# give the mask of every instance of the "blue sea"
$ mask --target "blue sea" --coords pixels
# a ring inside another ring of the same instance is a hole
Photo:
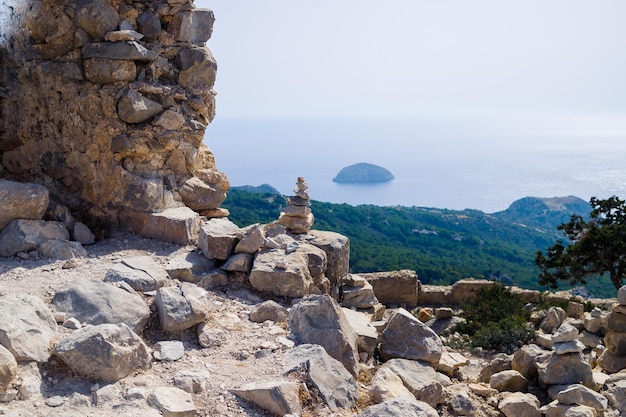
[[[490,213],[506,209],[513,201],[526,196],[547,197],[574,195],[587,200],[593,196],[604,198],[614,195],[626,198],[626,121],[609,117],[484,120],[444,118],[294,119],[242,119],[222,118],[218,115],[205,133],[205,142],[214,153],[219,169],[227,174],[233,186],[270,184],[285,195],[292,194],[298,176],[303,176],[309,185],[309,193],[314,200],[336,203],[413,206],[455,209],[475,209]],[[366,162],[381,166],[392,172],[396,179],[385,183],[369,185],[336,184],[332,180],[342,168],[359,162]]]

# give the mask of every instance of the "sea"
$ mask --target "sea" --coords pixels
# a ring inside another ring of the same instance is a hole
[[[404,206],[443,208],[455,210],[474,209],[489,213],[505,210],[515,200],[528,196],[549,197],[573,195],[589,201],[590,197],[606,198],[615,195],[626,198],[626,117],[590,116],[578,117],[480,118],[413,117],[295,118],[222,118],[218,115],[206,130],[204,141],[213,152],[219,169],[228,175],[232,186],[269,184],[285,195],[292,194],[298,177],[305,177],[312,200],[353,205]],[[342,168],[360,162],[372,163],[388,169],[395,177],[392,181],[375,184],[340,184],[332,181]]]

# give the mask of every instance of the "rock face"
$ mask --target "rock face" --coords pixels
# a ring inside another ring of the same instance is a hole
[[[32,0],[27,6],[16,5],[3,23],[3,29],[12,32],[0,39],[0,82],[3,92],[0,96],[0,177],[15,181],[41,183],[61,202],[75,212],[110,223],[116,223],[120,212],[156,213],[166,209],[186,205],[195,210],[216,209],[224,199],[229,183],[225,175],[218,171],[212,152],[202,143],[205,129],[215,116],[215,93],[212,89],[217,68],[216,60],[204,45],[211,36],[214,18],[212,10],[195,8],[190,1],[171,2],[160,0],[153,2],[123,3],[107,0],[86,0],[78,2],[61,3],[51,0]],[[38,206],[38,198],[31,202]]]
[[[393,174],[383,167],[367,163],[358,163],[341,169],[333,181],[339,183],[374,183],[390,181],[394,179]]]

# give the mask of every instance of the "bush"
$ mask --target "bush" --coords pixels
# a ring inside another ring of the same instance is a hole
[[[466,320],[457,326],[456,331],[469,335],[470,346],[508,353],[512,353],[518,348],[534,339],[534,328],[528,321],[530,317],[524,308],[525,304],[520,296],[512,293],[510,289],[500,284],[496,284],[491,287],[482,289],[478,292],[476,298],[467,302],[463,306],[463,312],[461,316]]]

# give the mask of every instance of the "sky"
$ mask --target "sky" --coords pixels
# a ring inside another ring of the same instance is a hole
[[[482,117],[530,115],[545,117],[623,118],[626,111],[626,3],[622,0],[527,0],[514,2],[497,0],[391,0],[386,2],[369,0],[236,0],[195,0],[196,7],[213,9],[216,17],[213,36],[207,43],[218,61],[217,92],[217,118],[304,117],[350,117],[403,116]]]

